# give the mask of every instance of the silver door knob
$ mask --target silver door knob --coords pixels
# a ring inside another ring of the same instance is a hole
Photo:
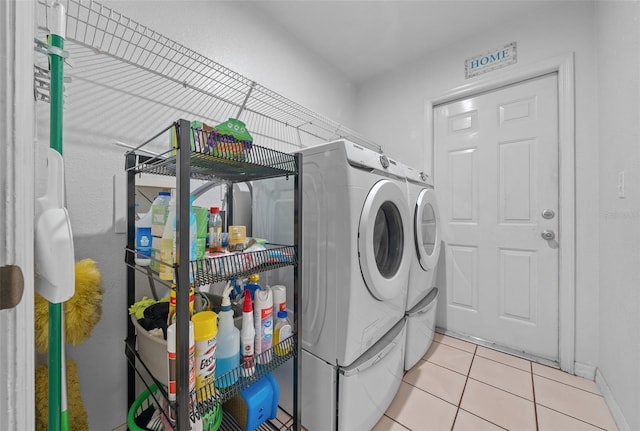
[[[542,212],[542,217],[545,219],[551,219],[555,216],[555,212],[551,209],[544,209]]]
[[[541,234],[542,238],[546,240],[551,240],[555,239],[555,232],[551,230],[543,230]]]

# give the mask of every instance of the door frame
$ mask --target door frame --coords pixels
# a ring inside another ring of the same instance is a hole
[[[10,0],[0,3],[0,35],[2,40],[0,52],[7,61],[2,67],[0,85],[2,97],[0,111],[0,177],[4,186],[0,193],[0,236],[4,239],[0,248],[0,265],[11,264],[21,268],[24,280],[24,290],[21,300],[15,308],[0,311],[0,407],[0,429],[31,429],[35,428],[34,321],[34,261],[33,246],[35,182],[34,107],[33,82],[35,1]]]
[[[559,250],[559,275],[558,280],[559,296],[558,319],[559,329],[558,340],[559,365],[562,370],[573,374],[575,367],[575,305],[576,291],[575,276],[576,268],[575,223],[575,111],[574,52],[550,58],[537,63],[487,75],[474,81],[454,88],[439,97],[425,101],[425,155],[424,166],[429,166],[433,175],[434,168],[434,106],[440,105],[462,98],[470,97],[529,79],[556,72],[558,81],[558,127],[559,183],[559,232],[562,238],[561,246]]]

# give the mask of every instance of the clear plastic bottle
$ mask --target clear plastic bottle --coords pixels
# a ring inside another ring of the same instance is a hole
[[[218,327],[216,353],[216,383],[221,387],[226,387],[235,383],[239,377],[236,370],[240,363],[240,331],[235,327],[229,294],[232,288],[228,283],[223,293],[221,312],[218,315]]]
[[[221,238],[222,226],[222,220],[219,211],[219,207],[210,207],[209,228],[209,253],[222,252]]]
[[[135,244],[136,252],[134,260],[137,265],[144,266],[148,266],[150,262],[152,240],[151,227],[152,216],[150,210],[135,223]]]

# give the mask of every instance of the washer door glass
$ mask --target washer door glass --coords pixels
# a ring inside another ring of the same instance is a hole
[[[400,266],[403,255],[404,243],[402,219],[399,211],[395,204],[388,201],[382,204],[378,210],[374,223],[373,242],[376,264],[382,276],[386,278],[391,278],[396,274]]]
[[[414,219],[415,227],[415,244],[420,264],[424,270],[430,270],[434,268],[437,263],[440,247],[440,238],[439,215],[434,191],[430,189],[423,189],[420,193],[416,203]]]
[[[409,238],[407,206],[403,192],[397,183],[387,180],[380,180],[370,191],[363,207],[359,227],[358,246],[360,266],[362,274],[368,289],[374,297],[380,300],[388,300],[403,295],[407,283],[409,261],[408,256]]]

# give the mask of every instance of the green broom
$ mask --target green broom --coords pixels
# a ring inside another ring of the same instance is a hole
[[[65,7],[56,1],[51,6],[53,13],[51,33],[47,36],[51,83],[50,88],[50,149],[47,156],[47,172],[48,178],[46,195],[38,199],[40,214],[36,223],[35,238],[35,273],[36,289],[49,303],[49,347],[48,422],[50,431],[67,431],[69,427],[66,388],[66,376],[63,327],[64,326],[63,303],[73,296],[75,285],[73,241],[68,213],[65,207],[64,188],[64,165],[62,157],[63,129],[63,64],[67,53],[63,51],[65,34]]]

